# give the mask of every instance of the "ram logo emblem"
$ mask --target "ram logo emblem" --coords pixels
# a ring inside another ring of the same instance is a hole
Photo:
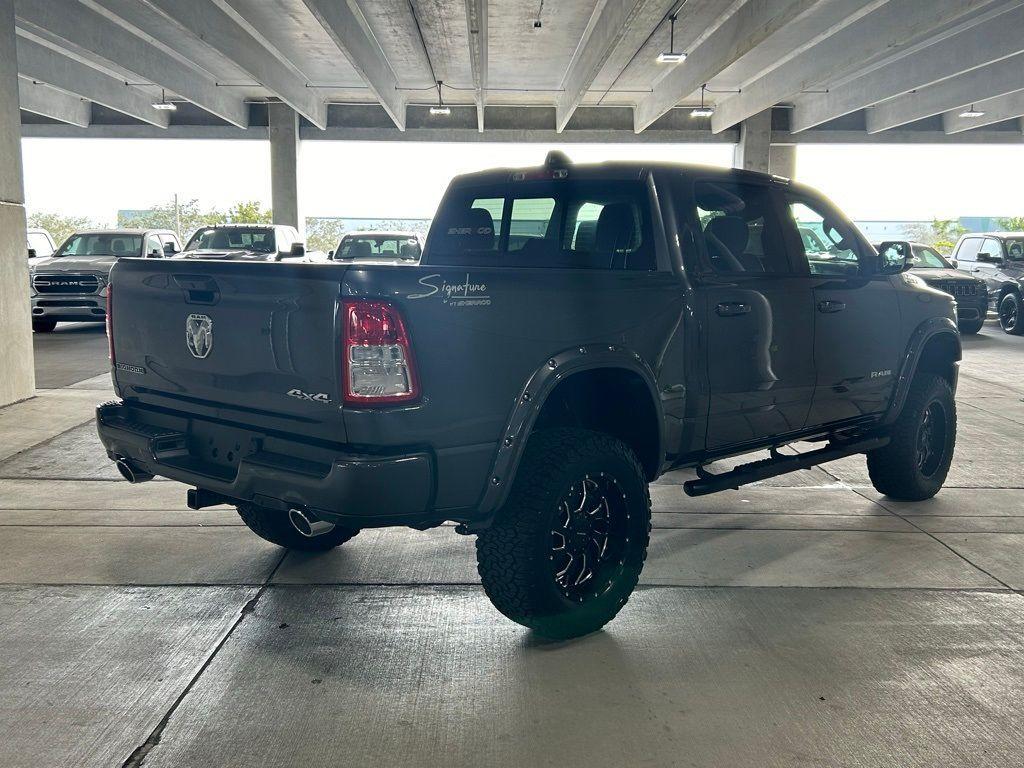
[[[195,358],[202,359],[207,357],[212,349],[213,339],[212,321],[209,316],[200,314],[190,314],[186,320],[186,344],[189,351]]]

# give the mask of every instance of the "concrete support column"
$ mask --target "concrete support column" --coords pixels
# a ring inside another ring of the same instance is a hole
[[[741,123],[740,130],[740,139],[734,150],[734,168],[751,170],[765,173],[769,173],[771,134],[771,110],[769,109],[751,117]]]
[[[35,383],[28,280],[26,226],[21,148],[18,72],[16,49],[13,0],[0,0],[0,406],[33,396]]]
[[[795,178],[796,162],[796,145],[772,145],[770,148],[769,167],[772,174],[791,179]]]
[[[304,233],[304,224],[299,214],[297,179],[297,166],[299,147],[299,118],[297,113],[285,103],[273,102],[269,104],[269,132],[271,156],[272,208],[274,222],[295,227],[300,233]]]

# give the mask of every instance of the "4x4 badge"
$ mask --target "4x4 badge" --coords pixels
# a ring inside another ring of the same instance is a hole
[[[186,320],[186,344],[188,349],[193,356],[200,359],[207,357],[212,349],[213,343],[212,321],[210,317],[202,314],[190,314]]]

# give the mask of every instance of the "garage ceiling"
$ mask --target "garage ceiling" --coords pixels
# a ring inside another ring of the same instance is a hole
[[[24,135],[266,136],[266,101],[285,101],[303,117],[303,138],[734,141],[737,125],[772,107],[776,142],[829,141],[1021,141],[1024,112],[1024,0],[427,0],[15,0]],[[711,117],[692,117],[690,111],[702,101],[715,109]],[[682,63],[658,63],[659,53],[686,53]],[[451,114],[430,114],[439,93]],[[174,103],[175,111],[154,108],[160,102]]]

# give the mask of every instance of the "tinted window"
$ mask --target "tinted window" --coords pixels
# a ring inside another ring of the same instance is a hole
[[[142,249],[142,235],[111,233],[99,233],[97,234],[80,234],[72,235],[58,250],[54,255],[59,257],[70,256],[82,257],[87,256],[140,256]]]
[[[912,267],[917,268],[943,269],[951,267],[940,254],[932,248],[925,246],[913,246],[912,253]]]
[[[249,250],[264,253],[271,253],[276,252],[275,239],[273,229],[269,228],[224,227],[202,229],[196,232],[189,241],[185,250]]]
[[[980,262],[985,262],[992,263],[1003,257],[1003,252],[1001,242],[992,238],[986,238],[982,243],[976,259]]]
[[[785,273],[791,271],[786,257],[771,190],[766,186],[753,184],[726,182],[697,182],[694,186],[697,214],[703,237],[708,264],[713,271],[720,273]]]
[[[977,261],[977,254],[981,248],[982,239],[973,237],[963,239],[960,244],[954,257],[960,261],[973,262]]]
[[[455,189],[446,199],[431,230],[428,260],[435,264],[651,270],[655,264],[647,193],[643,183],[623,181],[526,181],[491,187]]]
[[[821,202],[787,195],[788,208],[794,224],[801,235],[800,242],[802,254],[812,275],[852,276],[866,272],[867,265],[862,265],[862,247],[852,226]],[[805,235],[813,235],[812,239]]]
[[[353,260],[382,258],[400,258],[414,260],[420,256],[419,241],[415,238],[396,236],[348,236],[343,239],[335,257],[337,259]]]

